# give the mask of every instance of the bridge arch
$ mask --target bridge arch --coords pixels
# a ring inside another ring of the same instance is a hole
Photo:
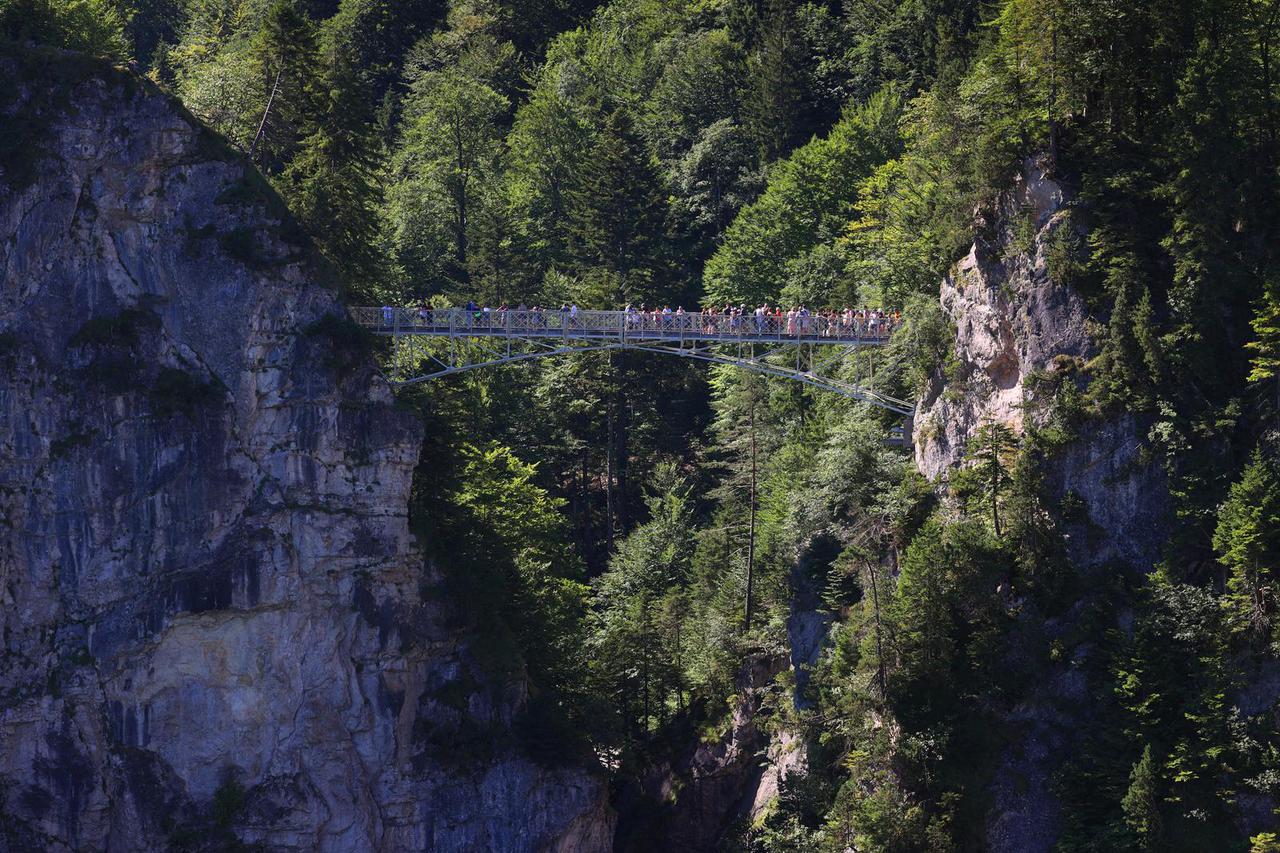
[[[765,318],[718,315],[641,315],[636,312],[604,311],[497,311],[453,309],[351,308],[353,319],[376,335],[391,337],[403,342],[443,338],[451,344],[439,354],[426,347],[411,347],[430,366],[426,371],[394,382],[408,386],[472,370],[576,353],[610,351],[641,351],[732,366],[759,374],[794,381],[876,406],[909,418],[914,404],[875,390],[874,383],[862,385],[841,380],[830,371],[863,349],[885,345],[896,324],[888,318],[870,316],[854,317]]]

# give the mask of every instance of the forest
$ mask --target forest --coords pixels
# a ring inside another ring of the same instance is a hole
[[[411,505],[416,534],[467,611],[484,667],[531,685],[520,737],[529,753],[600,765],[620,792],[680,746],[724,732],[751,661],[791,659],[790,619],[800,599],[822,615],[824,640],[813,664],[780,668],[759,725],[796,735],[809,756],[762,819],[727,830],[722,849],[761,851],[983,850],[1000,749],[1018,729],[1015,710],[1046,678],[1072,667],[1089,681],[1094,707],[1052,788],[1062,804],[1061,851],[1278,851],[1280,835],[1240,816],[1280,797],[1280,728],[1275,707],[1242,711],[1239,694],[1280,663],[1280,0],[130,0],[0,0],[0,39],[51,65],[79,51],[135,68],[250,159],[292,212],[353,304],[574,303],[599,310],[631,304],[868,306],[903,312],[903,326],[876,356],[876,386],[907,400],[954,369],[953,327],[938,302],[939,282],[980,238],[993,202],[1032,157],[1072,192],[1072,222],[1047,258],[1052,275],[1084,295],[1099,355],[1044,379],[1044,413],[1023,431],[985,423],[945,486],[926,481],[909,451],[885,444],[896,415],[779,379],[622,351],[536,361],[408,387],[400,395],[427,427]],[[1073,566],[1062,535],[1079,503],[1049,495],[1044,474],[1054,455],[1119,416],[1141,424],[1142,454],[1167,476],[1172,532],[1156,565]],[[22,158],[30,129],[0,122],[0,164]],[[618,848],[644,850],[645,812],[632,803]],[[397,352],[363,340],[394,370]]]

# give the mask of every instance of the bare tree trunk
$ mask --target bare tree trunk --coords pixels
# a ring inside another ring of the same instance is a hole
[[[645,638],[642,650],[642,680],[643,714],[642,726],[646,741],[650,730],[648,730],[651,712],[650,699],[650,658],[648,618],[646,609],[645,626]]]
[[[994,467],[991,491],[991,505],[993,517],[993,524],[995,535],[997,539],[1001,537],[1001,528],[998,510],[998,496],[1000,485],[1000,480],[999,461],[993,463]]]
[[[265,132],[265,125],[277,93],[280,80],[283,71],[283,67],[277,71],[273,84],[272,90],[270,94],[261,119],[248,153],[248,157],[252,162],[257,145]]]
[[[683,655],[681,630],[682,624],[683,604],[676,613],[675,624],[675,661],[677,672],[676,690],[677,696],[677,708],[680,713],[684,713],[685,707],[682,683],[683,679]],[[683,602],[683,598],[679,599]]]
[[[872,558],[868,563],[872,586],[874,616],[878,665],[878,678],[882,700],[887,697],[887,682],[882,640],[882,630],[880,608],[878,593],[878,581],[876,571],[876,561]]]
[[[749,411],[750,445],[751,463],[749,497],[749,534],[744,611],[744,631],[750,630],[753,608],[754,561],[756,540],[757,486],[757,449],[755,419],[755,401],[753,397]]]
[[[616,438],[615,443],[617,490],[616,500],[617,504],[618,527],[623,536],[630,532],[631,526],[629,496],[629,461],[630,415],[626,389],[626,374],[624,369],[619,379],[618,390],[615,396],[615,420]]]
[[[1059,161],[1060,129],[1055,113],[1057,94],[1057,58],[1058,36],[1055,21],[1051,26],[1051,62],[1050,83],[1048,93],[1047,116],[1049,131],[1049,143],[1050,157],[1053,169],[1057,170]]]
[[[609,553],[613,553],[614,541],[614,455],[615,451],[614,440],[614,419],[613,402],[611,398],[606,404],[607,414],[606,435],[606,535],[607,549]],[[612,363],[612,354],[608,358]]]
[[[584,443],[581,460],[579,492],[581,497],[582,511],[582,525],[581,529],[582,541],[585,543],[590,532],[590,512],[588,482],[588,446]]]

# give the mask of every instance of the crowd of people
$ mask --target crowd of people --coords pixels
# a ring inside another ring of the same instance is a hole
[[[688,312],[682,307],[635,305],[628,304],[621,312],[626,330],[635,332],[688,330],[706,335],[783,335],[795,337],[887,337],[901,322],[901,313],[874,309],[836,309],[812,310],[802,305],[787,308],[762,304],[753,309],[744,306],[705,307],[695,312]],[[461,318],[470,328],[568,329],[589,328],[577,303],[562,303],[558,309],[521,305],[514,308],[505,303],[494,309],[471,301],[461,308],[436,308],[428,300],[412,311],[412,322],[416,325],[430,327],[448,324],[446,317]],[[395,317],[395,310],[385,305],[382,310],[384,324],[391,325]],[[605,312],[586,312],[594,316]]]

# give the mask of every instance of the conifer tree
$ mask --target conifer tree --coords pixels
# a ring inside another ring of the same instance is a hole
[[[257,126],[248,148],[251,159],[272,176],[282,171],[296,153],[302,141],[313,133],[324,108],[322,93],[322,72],[319,57],[317,27],[293,0],[275,0],[268,8],[262,23],[251,43],[249,54],[265,96]]]
[[[638,273],[654,274],[656,265],[655,250],[662,234],[664,206],[659,190],[660,183],[641,138],[634,130],[632,119],[625,109],[618,108],[606,116],[575,184],[572,196],[572,232],[579,262],[585,266],[597,266],[625,277]],[[640,291],[635,296],[660,300],[658,293]]]
[[[341,44],[332,48],[322,112],[280,179],[284,194],[290,206],[357,293],[371,299],[382,284],[379,274],[384,267],[377,247],[379,187],[377,177],[381,151],[368,105],[368,93]]]
[[[1229,497],[1219,510],[1217,527],[1212,538],[1221,563],[1230,570],[1226,582],[1227,602],[1242,629],[1265,636],[1273,619],[1276,593],[1276,571],[1280,564],[1280,478],[1277,474],[1274,460],[1255,450],[1239,481],[1232,486]]]
[[[1130,785],[1123,798],[1122,805],[1128,825],[1139,838],[1141,850],[1160,850],[1161,823],[1159,805],[1157,766],[1153,758],[1151,747],[1148,743],[1144,748],[1140,760],[1134,765],[1130,778]]]
[[[968,451],[970,459],[977,463],[976,472],[980,477],[990,511],[992,527],[997,538],[1002,535],[1000,512],[1002,498],[1010,479],[1008,470],[1011,453],[1017,445],[1017,436],[1008,425],[992,420],[986,420],[976,431],[970,443]]]

